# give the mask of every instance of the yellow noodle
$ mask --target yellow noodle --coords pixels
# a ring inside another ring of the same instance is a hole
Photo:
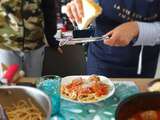
[[[21,100],[16,103],[9,106],[5,107],[5,109],[7,113],[9,120],[44,120],[45,118],[43,113],[32,103],[31,99],[26,100],[28,101],[24,100]]]
[[[81,101],[88,101],[86,102],[96,101],[97,99],[96,100],[96,95],[93,93],[89,94],[85,94],[80,96],[78,96],[78,100]]]

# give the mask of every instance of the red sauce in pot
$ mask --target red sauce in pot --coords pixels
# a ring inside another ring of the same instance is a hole
[[[145,111],[137,113],[127,120],[160,120],[160,109],[159,111],[153,110],[148,110],[150,111]]]

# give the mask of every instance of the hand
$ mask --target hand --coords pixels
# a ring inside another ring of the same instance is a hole
[[[46,45],[46,47],[50,47],[49,46],[57,51],[58,53],[63,54],[63,51],[61,47],[58,46],[54,47],[56,46]]]
[[[67,4],[66,7],[66,13],[69,18],[71,21],[71,22],[75,21],[79,23],[81,22],[83,15],[84,15],[83,10],[82,0],[73,0]]]
[[[57,50],[60,54],[63,54],[63,52],[62,48],[58,47]]]
[[[104,44],[112,46],[127,46],[131,41],[132,40],[136,37],[137,37],[139,33],[139,29],[137,23],[135,22],[128,22],[126,23],[125,23],[117,27],[111,31],[107,33],[108,36],[112,36],[108,39],[106,40],[104,40]]]
[[[67,4],[66,7],[66,12],[65,12],[69,18],[71,22],[77,21],[75,22],[80,23],[82,22],[82,17],[84,16],[83,7],[82,0],[73,0]],[[95,1],[93,0],[88,0],[91,1]]]

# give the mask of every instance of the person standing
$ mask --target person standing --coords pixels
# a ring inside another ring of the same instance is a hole
[[[44,54],[44,49],[47,43],[48,45],[52,47],[58,50],[58,52],[62,50],[58,47],[58,43],[54,37],[54,34],[55,36],[57,30],[56,17],[55,1],[53,0],[1,0],[0,3],[0,63],[7,64],[5,65],[16,64],[20,64],[21,68],[21,69],[25,71],[26,76],[35,77],[41,76],[42,67]]]
[[[87,74],[98,74],[110,77],[154,77],[156,70],[157,65],[158,55],[160,51],[160,9],[160,0],[96,0],[103,9],[102,13],[95,21],[96,27],[96,31],[95,36],[101,36],[106,34],[110,36],[110,38],[106,40],[102,41],[94,42],[89,44],[88,53],[87,70]],[[69,18],[73,21],[80,22],[84,14],[83,9],[82,0],[73,0],[66,5],[67,9],[67,14]]]

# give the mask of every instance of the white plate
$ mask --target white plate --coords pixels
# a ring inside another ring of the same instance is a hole
[[[72,102],[81,103],[95,103],[106,99],[110,97],[114,94],[115,90],[115,87],[112,81],[106,77],[104,76],[102,76],[96,75],[101,78],[99,79],[104,83],[110,86],[109,93],[106,95],[102,97],[96,101],[89,101],[85,102],[87,101],[83,102],[79,101],[70,99],[62,95],[61,94],[61,98]],[[81,75],[77,76],[69,76],[62,78],[61,84],[63,85],[66,84],[64,85],[69,84],[74,80],[76,80],[76,79],[81,77],[83,79],[87,79],[92,75]]]

